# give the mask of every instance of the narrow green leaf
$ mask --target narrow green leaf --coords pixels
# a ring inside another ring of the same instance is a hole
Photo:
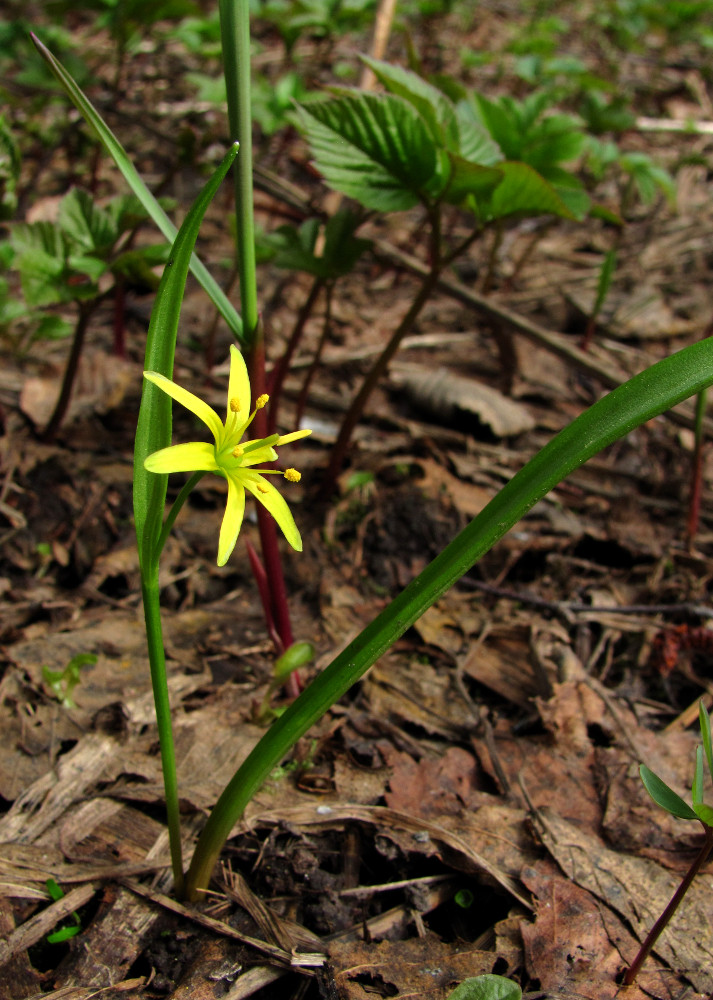
[[[145,368],[171,378],[180,310],[191,256],[204,213],[239,151],[234,143],[190,209],[175,239],[170,258],[164,270],[152,312],[147,339]],[[171,398],[151,382],[144,380],[135,444],[134,467],[134,514],[141,569],[145,571],[155,562],[155,545],[160,533],[164,510],[168,476],[145,471],[144,466],[145,457],[171,443]]]
[[[649,794],[656,804],[675,816],[685,820],[694,820],[698,817],[692,808],[659,777],[642,764],[640,768],[641,779]]]
[[[699,722],[702,740],[710,775],[713,782],[713,753],[711,737],[711,729],[710,716],[706,710],[702,700],[699,700]]]
[[[696,760],[692,785],[692,803],[694,811],[698,812],[697,807],[703,804],[703,748],[699,745],[696,749]]]
[[[605,255],[600,269],[597,287],[597,293],[592,313],[594,318],[598,317],[608,294],[616,267],[617,259],[616,249],[612,248]]]
[[[407,102],[393,95],[373,95],[355,91],[331,100],[297,107],[296,111],[299,125],[309,141],[316,165],[329,185],[371,209],[384,212],[409,209],[418,203],[428,183],[436,172],[437,162],[434,143],[421,116]]]
[[[480,976],[468,979],[463,982],[451,992],[446,1000],[522,1000],[522,990],[518,984],[501,976],[490,974],[485,974]]]
[[[129,186],[166,239],[172,243],[176,237],[177,230],[139,175],[125,150],[82,91],[51,53],[35,35],[31,34],[34,44],[69,97],[78,109],[97,138],[115,162]],[[210,297],[238,341],[243,341],[242,321],[223,291],[198,258],[193,256],[190,263],[190,269]]]

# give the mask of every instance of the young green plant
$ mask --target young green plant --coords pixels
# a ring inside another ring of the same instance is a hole
[[[643,964],[663,931],[672,918],[697,874],[705,863],[713,849],[713,808],[703,802],[704,770],[704,755],[710,777],[713,782],[713,755],[710,717],[701,700],[699,704],[699,721],[702,743],[696,749],[696,759],[691,791],[692,801],[691,807],[656,774],[643,764],[639,767],[641,779],[654,802],[675,817],[689,821],[698,821],[703,825],[704,839],[698,853],[674,894],[642,944],[636,957],[624,976],[623,985],[628,986],[633,984]]]

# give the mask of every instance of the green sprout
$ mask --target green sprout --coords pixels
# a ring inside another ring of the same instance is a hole
[[[71,916],[74,923],[65,926],[47,936],[46,940],[50,944],[62,943],[77,935],[81,929],[81,922],[80,918],[76,912],[72,912]],[[62,899],[65,895],[62,889],[53,878],[48,878],[45,884],[48,892],[52,900],[56,902]]]
[[[670,901],[654,925],[641,947],[634,961],[626,972],[623,982],[625,986],[632,985],[645,960],[662,932],[673,916],[694,878],[707,859],[713,847],[713,808],[703,802],[704,767],[703,760],[705,754],[709,773],[713,782],[713,756],[710,718],[701,700],[699,704],[699,720],[702,742],[696,749],[696,761],[691,791],[692,803],[691,807],[657,775],[644,764],[640,766],[641,779],[653,801],[675,817],[685,820],[698,820],[704,827],[704,840],[699,852]]]
[[[81,681],[80,672],[82,667],[94,665],[98,660],[95,654],[79,654],[72,658],[63,670],[53,670],[44,664],[42,668],[42,675],[44,680],[63,707],[68,709],[77,707],[73,699],[73,690]]]

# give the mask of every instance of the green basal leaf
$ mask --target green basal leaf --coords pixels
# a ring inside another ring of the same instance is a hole
[[[642,764],[640,768],[641,779],[648,793],[657,804],[673,815],[685,820],[694,820],[698,817],[692,808],[659,777]]]
[[[692,803],[694,811],[698,814],[698,808],[703,804],[703,748],[699,745],[696,749],[696,760],[692,785]]]
[[[110,251],[119,234],[116,226],[109,213],[98,207],[88,192],[74,187],[60,202],[58,220],[60,226],[70,239],[83,250],[101,255]]]
[[[710,775],[713,782],[713,753],[711,737],[711,729],[710,716],[706,710],[702,700],[699,703],[699,723],[701,732],[701,736]]]
[[[296,112],[299,125],[309,141],[316,165],[329,185],[371,209],[384,212],[406,210],[416,205],[436,170],[437,162],[433,141],[421,116],[405,101],[392,95],[373,95],[354,91],[324,102],[298,106]]]
[[[93,132],[117,165],[127,183],[165,238],[171,243],[176,239],[177,230],[139,175],[123,147],[76,83],[38,38],[33,34],[32,39],[36,47],[67,94],[83,116]],[[205,290],[238,340],[243,341],[242,321],[223,291],[198,258],[194,256],[191,260],[190,269]]]
[[[449,994],[448,1000],[522,1000],[522,990],[518,984],[501,976],[490,974],[484,974],[464,981]]]
[[[204,213],[237,155],[237,143],[230,149],[190,209],[178,233],[162,277],[152,312],[147,337],[145,368],[171,378],[180,310],[193,249]],[[137,541],[142,572],[147,574],[157,563],[155,547],[160,534],[164,511],[168,476],[148,472],[144,467],[146,456],[171,444],[171,398],[154,384],[144,379],[136,436],[134,459],[134,512]]]

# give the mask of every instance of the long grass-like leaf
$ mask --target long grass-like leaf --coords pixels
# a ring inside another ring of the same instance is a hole
[[[239,151],[234,143],[190,210],[174,242],[170,259],[166,265],[153,308],[147,338],[145,368],[171,378],[180,310],[192,251],[204,213]],[[154,560],[154,548],[160,533],[165,503],[167,476],[149,472],[144,469],[144,461],[148,455],[171,444],[171,398],[151,382],[144,381],[135,445],[134,468],[134,514],[141,566],[148,567]]]
[[[187,892],[194,897],[205,887],[223,843],[253,795],[290,748],[442,594],[464,574],[538,502],[569,473],[629,431],[713,383],[713,339],[709,338],[666,358],[609,393],[571,423],[528,462],[468,526],[327,667],[273,725],[244,762],[223,793],[203,831],[187,877]]]
[[[32,33],[33,42],[56,78],[98,139],[112,158],[129,186],[168,242],[173,243],[176,237],[177,230],[137,172],[126,151],[77,84],[39,39]],[[237,339],[242,343],[243,333],[242,320],[218,284],[196,255],[192,255],[190,269],[207,293]]]
[[[699,701],[699,721],[703,746],[711,778],[713,781],[713,751],[711,735],[711,728],[710,717],[702,701]]]

